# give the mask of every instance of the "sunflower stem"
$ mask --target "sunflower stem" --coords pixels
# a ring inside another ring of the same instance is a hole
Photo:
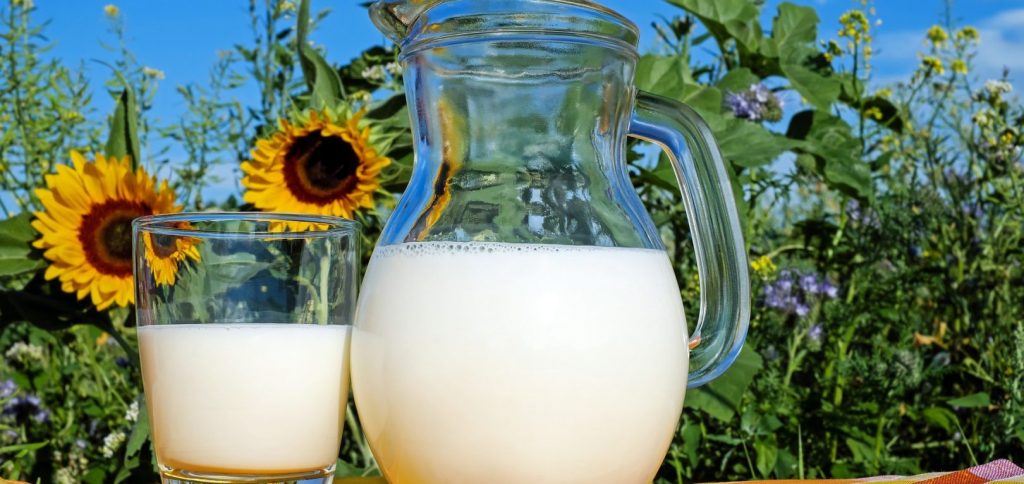
[[[130,363],[137,366],[139,362],[139,355],[137,351],[121,334],[109,319],[104,319],[95,324],[95,326],[111,335],[119,345],[120,345],[127,355]]]
[[[329,324],[328,320],[328,309],[327,305],[328,289],[328,281],[330,266],[330,246],[329,243],[327,249],[328,253],[320,258],[319,294],[318,309],[319,315],[318,322],[321,326]]]

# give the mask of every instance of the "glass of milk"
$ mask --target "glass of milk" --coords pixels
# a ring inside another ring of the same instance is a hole
[[[134,222],[134,263],[139,346],[146,401],[157,461],[164,483],[211,482],[331,482],[339,450],[349,393],[348,347],[358,282],[359,252],[359,224],[338,218],[293,215],[236,213],[230,214],[181,214],[141,218]]]

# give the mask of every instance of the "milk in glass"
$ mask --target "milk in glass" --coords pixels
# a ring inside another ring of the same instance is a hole
[[[138,331],[143,375],[153,437],[159,461],[164,467],[199,472],[234,474],[286,474],[324,469],[336,463],[348,397],[348,350],[351,327],[337,325],[278,324],[170,324],[140,327]]]

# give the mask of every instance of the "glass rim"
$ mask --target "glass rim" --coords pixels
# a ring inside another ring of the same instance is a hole
[[[313,238],[353,235],[361,231],[361,224],[353,220],[331,216],[293,213],[247,212],[181,212],[181,213],[150,215],[137,218],[132,221],[133,233],[145,233],[181,237],[232,239],[241,239],[258,238],[262,239]],[[296,230],[270,231],[266,230],[250,231],[220,231],[191,227],[183,227],[173,224],[188,223],[223,223],[241,221],[272,223],[277,222],[288,222],[326,225],[327,229],[303,231]]]

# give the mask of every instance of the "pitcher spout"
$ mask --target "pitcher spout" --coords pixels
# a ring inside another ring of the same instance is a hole
[[[411,27],[417,18],[426,10],[442,0],[380,0],[371,4],[370,11],[371,19],[378,29],[394,42],[401,44],[407,36]]]

